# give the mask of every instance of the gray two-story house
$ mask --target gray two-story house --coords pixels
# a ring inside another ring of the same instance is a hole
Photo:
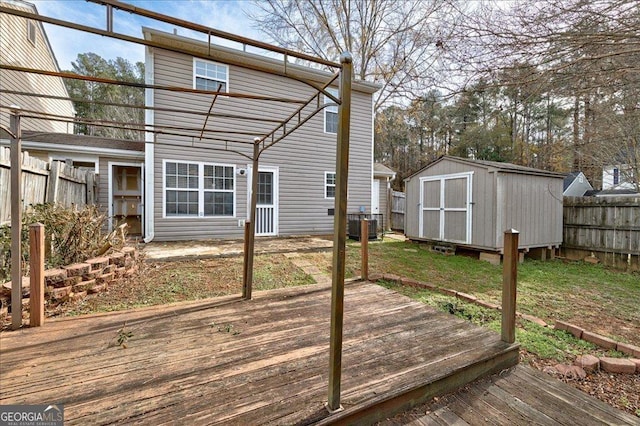
[[[331,77],[330,73],[290,63],[284,65],[283,60],[210,44],[179,35],[143,28],[144,37],[156,46],[167,46],[169,50],[147,46],[146,57],[147,84],[218,91],[221,96],[147,88],[146,104],[154,108],[148,110],[146,120],[157,132],[148,134],[145,155],[145,240],[180,240],[242,237],[244,224],[248,217],[252,169],[250,160],[234,151],[250,153],[250,145],[224,142],[225,137],[235,141],[243,137],[249,144],[257,136],[267,133],[298,108],[298,104],[233,97],[234,93],[289,99],[307,99],[316,92],[314,88],[295,79],[282,75],[285,70],[321,85]],[[293,133],[261,155],[259,165],[258,202],[256,216],[256,236],[318,235],[331,233],[333,228],[337,118],[337,107],[331,105],[313,117]],[[348,212],[371,212],[373,169],[373,96],[379,86],[364,82],[354,82],[352,94]],[[205,127],[219,135],[219,140],[204,140],[175,131],[158,132],[158,129],[196,129]],[[185,47],[199,54],[192,56],[170,50]],[[209,111],[211,116],[191,114],[184,110]]]

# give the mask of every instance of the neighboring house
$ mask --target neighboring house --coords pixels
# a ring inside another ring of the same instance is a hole
[[[23,150],[28,151],[31,156],[47,161],[62,160],[74,166],[92,169],[97,175],[98,186],[96,195],[100,206],[113,220],[110,224],[126,221],[130,226],[129,231],[130,235],[142,235],[144,142],[117,140],[73,134],[73,123],[61,123],[54,120],[23,118],[21,122]],[[59,71],[59,67],[41,22],[6,14],[0,14],[0,62],[4,64],[51,71]],[[62,78],[13,71],[2,69],[0,73],[0,103],[4,105],[16,105],[23,109],[70,118],[76,116],[71,100],[20,95],[6,92],[24,92],[34,94],[52,95],[59,98],[69,98]],[[36,13],[36,8],[33,4],[18,0],[0,0],[1,6]],[[9,112],[3,109],[0,113],[0,124],[9,127]],[[0,145],[9,146],[10,140],[4,135],[0,140]]]
[[[581,171],[568,173],[565,177],[563,183],[563,196],[584,196],[587,191],[593,190],[593,188],[586,177]]]
[[[481,250],[503,252],[503,231],[510,229],[519,230],[519,249],[526,250],[535,248],[552,249],[561,246],[563,234],[563,208],[562,183],[564,175],[557,173],[506,163],[442,156],[405,180],[406,201],[405,224],[405,234],[409,239],[445,242]]]
[[[396,172],[380,163],[374,163],[374,177],[372,189],[372,197],[371,212],[374,214],[383,214],[384,230],[386,231],[391,229],[391,181],[396,177]]]
[[[52,71],[61,71],[41,22],[6,14],[0,13],[0,64]],[[69,96],[62,79],[58,77],[32,74],[2,69],[0,73],[0,96],[2,105],[16,105],[23,109],[70,117],[76,115],[71,100],[26,96],[8,92],[23,92],[50,95],[65,98]],[[24,118],[21,122],[21,129],[45,132],[73,133],[73,124],[43,119]],[[37,13],[35,5],[19,0],[0,0],[3,7]],[[9,112],[3,108],[0,112],[0,124],[9,127]]]
[[[628,190],[637,191],[637,182],[633,182],[633,172],[630,165],[620,164],[618,165],[611,165],[603,167],[602,178],[602,190]]]
[[[158,134],[149,136],[145,154],[147,191],[145,205],[146,240],[180,240],[242,237],[250,199],[251,161],[235,153],[208,148],[225,148],[225,142],[198,142],[196,138]],[[264,152],[260,158],[256,235],[284,236],[310,234],[328,234],[333,232],[334,213],[337,107],[330,107],[315,116],[281,142]],[[229,48],[212,45],[189,38],[145,28],[144,39],[172,48],[186,47],[207,59],[156,48],[146,48],[147,83],[158,85],[223,91],[285,98],[306,99],[316,93],[314,89],[294,79],[273,74],[269,72],[294,71],[319,84],[325,83],[332,74],[313,69],[275,59]],[[379,87],[371,83],[353,82],[352,98],[348,203],[348,213],[371,212],[373,171],[373,95]],[[189,107],[196,111],[207,111],[212,103],[212,95],[147,90],[147,105],[160,108],[147,113],[147,124],[158,126],[185,126],[202,129],[205,117],[166,111]],[[297,105],[242,99],[221,95],[216,98],[213,112],[281,120],[297,109]],[[264,135],[278,124],[255,120],[242,120],[232,117],[211,117],[206,128],[229,132],[250,130]]]

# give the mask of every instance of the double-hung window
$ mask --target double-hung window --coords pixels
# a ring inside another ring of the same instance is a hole
[[[235,167],[231,165],[172,161],[165,160],[164,165],[164,208],[166,217],[186,217],[235,216]]]
[[[332,133],[337,134],[338,126],[338,105],[330,105],[325,107],[324,111],[325,123],[325,133]],[[330,93],[337,98],[338,96],[338,89],[328,88],[326,90]],[[324,104],[333,104],[335,103],[330,97],[324,96]]]
[[[195,89],[201,90],[216,91],[220,88],[220,92],[228,92],[228,68],[226,65],[194,58],[193,70],[194,70],[193,84]]]
[[[336,173],[334,172],[325,172],[325,198],[328,199],[333,199],[335,198],[336,188]]]

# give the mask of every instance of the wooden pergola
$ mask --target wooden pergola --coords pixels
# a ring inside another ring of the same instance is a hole
[[[116,9],[207,35],[209,46],[213,37],[225,39],[278,54],[284,57],[281,72],[261,68],[253,64],[245,64],[248,68],[294,79],[311,87],[315,93],[307,99],[300,100],[268,97],[244,93],[223,93],[228,97],[270,102],[284,102],[301,105],[292,114],[277,123],[269,133],[253,136],[252,141],[242,137],[249,134],[236,134],[234,139],[222,138],[206,128],[208,118],[217,114],[210,112],[220,91],[206,91],[187,88],[142,84],[84,76],[68,73],[0,64],[0,69],[11,71],[85,80],[106,84],[126,85],[147,89],[199,93],[213,96],[211,106],[207,113],[199,112],[204,118],[202,129],[175,128],[167,129],[144,123],[136,124],[86,120],[51,115],[43,112],[26,110],[14,105],[0,105],[1,109],[11,111],[10,128],[1,127],[11,137],[11,165],[12,289],[12,307],[20,307],[22,291],[21,248],[21,166],[20,162],[22,137],[21,122],[22,118],[63,121],[101,126],[134,128],[153,136],[151,143],[156,143],[155,136],[160,133],[194,137],[213,143],[207,149],[233,152],[253,161],[253,170],[257,171],[261,154],[286,138],[327,107],[338,105],[338,126],[336,150],[336,188],[334,226],[328,395],[327,408],[331,413],[340,409],[341,367],[343,324],[347,207],[347,193],[351,105],[352,72],[352,56],[347,52],[342,53],[339,64],[330,61],[171,17],[114,0],[87,0],[106,7],[106,28],[102,29],[1,6],[0,12],[88,33],[207,59],[209,55],[181,46],[172,46],[116,32],[112,28]],[[249,300],[252,296],[253,272],[258,173],[252,173],[250,218],[245,229],[245,243],[243,285],[243,298]],[[334,74],[329,74],[324,84],[319,84],[296,72],[295,68],[287,65],[290,57],[337,70]],[[1,88],[0,92],[52,99],[48,93],[18,92]],[[12,309],[12,327],[16,329],[22,326],[21,309]],[[338,80],[339,87],[338,97],[334,96],[327,88]],[[334,103],[321,103],[321,94],[330,99]],[[194,113],[186,110],[173,110],[177,113]],[[260,117],[238,117],[238,118],[260,120]],[[136,107],[127,104],[126,107],[152,109],[154,107]],[[249,146],[252,152],[243,152],[242,148]],[[302,112],[310,107],[311,112]]]

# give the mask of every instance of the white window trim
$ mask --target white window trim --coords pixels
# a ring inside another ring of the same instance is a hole
[[[335,175],[334,180],[337,179],[337,174],[334,172],[325,171],[324,174],[323,188],[324,194],[324,198],[327,199],[333,200],[336,198],[327,196],[327,188],[331,186],[335,187],[334,188],[334,194],[336,189],[337,191],[336,184],[331,185],[327,184],[327,178],[329,174],[331,174]]]
[[[162,197],[163,201],[162,206],[162,215],[163,219],[218,219],[222,218],[229,219],[235,219],[237,212],[236,205],[237,187],[236,168],[235,164],[216,163],[206,162],[202,162],[183,160],[163,159],[162,164]],[[166,183],[166,163],[187,164],[198,164],[198,188],[189,189],[189,188],[180,189],[172,188],[167,188]],[[168,190],[181,190],[198,192],[198,215],[167,215],[166,210],[166,195]],[[230,167],[234,170],[232,175],[234,180],[233,191],[225,190],[214,190],[204,189],[204,166],[215,166]],[[204,215],[204,192],[233,192],[233,215]]]
[[[202,59],[198,58],[193,58],[192,86],[196,90],[196,77],[201,77],[213,81],[219,81],[221,80],[211,78],[206,76],[198,75],[196,71],[197,70],[196,66],[196,62],[199,61],[212,64],[226,68],[226,80],[224,81],[225,85],[225,89],[223,93],[227,93],[230,91],[229,86],[229,69],[228,65],[212,61]]]
[[[323,133],[328,134],[337,135],[337,132],[327,132],[327,113],[329,112],[337,114],[338,112],[337,110],[338,106],[331,106],[329,107],[325,107],[323,117],[324,120],[323,125]],[[327,88],[326,90],[330,93],[336,97],[338,97],[339,93],[338,89],[334,88]],[[324,95],[324,104],[333,103],[333,100]],[[336,111],[331,111],[330,108],[336,108]]]
[[[32,20],[27,20],[27,39],[34,47],[36,46],[37,36],[37,24]],[[33,27],[33,39],[32,41],[31,34],[31,30]]]

